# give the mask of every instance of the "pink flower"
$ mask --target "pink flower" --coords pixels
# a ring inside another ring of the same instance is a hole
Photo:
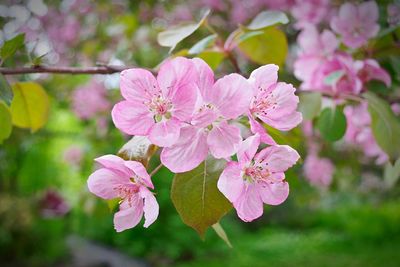
[[[380,66],[378,62],[372,59],[367,59],[363,61],[359,61],[360,66],[361,64],[360,70],[358,73],[358,75],[362,82],[365,83],[369,82],[371,80],[378,80],[383,82],[388,87],[390,87],[391,83],[391,78],[387,71],[380,67]]]
[[[189,121],[193,113],[197,97],[195,81],[197,76],[193,63],[188,59],[181,57],[177,57],[162,64],[157,79],[148,71],[144,69],[132,69],[126,70],[121,73],[121,92],[125,100],[116,104],[112,111],[112,118],[117,128],[126,133],[132,135],[148,136],[152,143],[162,147],[167,147],[172,145],[179,140],[180,133],[180,129],[184,126],[184,122]]]
[[[198,75],[197,84],[199,91],[199,98],[196,104],[196,111],[190,123],[186,127],[182,128],[180,137],[176,144],[170,147],[164,148],[161,154],[161,162],[172,171],[177,173],[191,170],[198,166],[207,156],[209,151],[216,158],[226,158],[236,153],[242,138],[238,127],[227,122],[237,118],[247,112],[252,95],[251,87],[245,78],[237,74],[232,74],[225,76],[214,83],[214,74],[208,65],[202,59],[196,58],[191,60],[195,64]]]
[[[290,84],[278,82],[278,65],[270,64],[258,68],[252,72],[248,80],[252,87],[253,93],[253,98],[250,105],[249,112],[249,118],[252,131],[261,135],[261,141],[268,144],[274,144],[273,140],[266,134],[264,129],[256,120],[256,118],[275,128],[283,131],[287,131],[294,128],[302,121],[302,117],[301,113],[296,111],[298,105],[299,99],[294,93],[296,89]]]
[[[345,135],[345,141],[349,143],[357,146],[362,149],[366,156],[372,158],[377,158],[376,163],[381,164],[387,161],[388,157],[385,152],[381,150],[381,149],[376,142],[371,129],[371,119],[367,109],[368,107],[367,103],[364,102],[357,106],[345,106],[344,112],[346,116],[347,122],[347,127]]]
[[[159,206],[153,194],[148,188],[154,189],[151,179],[143,165],[135,161],[126,161],[114,155],[106,155],[96,159],[103,167],[90,175],[88,179],[88,187],[90,192],[104,199],[109,199],[120,198],[120,210],[114,216],[114,226],[117,232],[120,232],[127,229],[135,227],[140,221],[144,213],[145,220],[144,227],[148,227],[157,219],[159,211]]]
[[[299,158],[298,154],[295,150],[288,146],[282,145],[270,146],[262,150],[256,154],[260,141],[260,136],[257,134],[248,138],[241,143],[238,153],[238,162],[233,161],[229,162],[220,177],[217,184],[218,188],[233,205],[236,210],[239,217],[244,221],[249,222],[260,217],[263,213],[263,203],[270,205],[278,205],[285,201],[289,193],[289,186],[285,179],[285,171],[296,163]]]
[[[329,0],[296,0],[294,5],[291,10],[293,17],[299,21],[295,24],[299,28],[303,28],[310,25],[315,25],[321,22],[326,18],[330,11],[330,7]]]
[[[310,153],[306,158],[304,164],[304,174],[310,184],[320,188],[326,188],[331,184],[334,170],[334,165],[330,160],[326,158],[322,158],[318,157],[315,153]]]
[[[81,119],[88,119],[92,118],[101,113],[109,110],[110,104],[106,96],[106,90],[104,86],[100,83],[93,79],[89,83],[76,89],[73,93],[72,98],[72,104],[74,113]]]
[[[369,1],[356,5],[349,3],[345,3],[340,7],[338,15],[332,18],[330,25],[333,30],[342,36],[343,43],[351,48],[358,48],[366,44],[369,39],[376,36],[380,28],[377,22],[379,15],[378,8],[377,4],[373,1]]]
[[[64,151],[63,158],[66,162],[72,165],[79,166],[83,158],[83,151],[81,147],[74,145],[72,145]]]

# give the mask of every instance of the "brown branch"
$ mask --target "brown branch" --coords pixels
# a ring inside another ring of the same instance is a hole
[[[111,74],[120,72],[131,67],[124,66],[120,66],[104,65],[105,66],[89,67],[56,67],[40,66],[26,67],[8,68],[0,67],[0,73],[7,75],[29,74],[34,73],[42,73],[65,74]]]

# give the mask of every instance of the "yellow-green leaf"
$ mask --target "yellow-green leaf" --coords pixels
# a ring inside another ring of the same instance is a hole
[[[15,83],[12,87],[14,95],[10,108],[12,116],[12,122],[15,126],[23,128],[30,128],[32,133],[44,126],[47,121],[48,117],[49,109],[49,99],[47,94],[40,84],[32,82],[21,82],[19,83]]]
[[[220,224],[221,223],[217,223],[213,225],[212,226],[212,227],[219,237],[231,248],[232,248],[232,244],[231,244],[229,239],[226,233]]]
[[[197,55],[199,56],[198,57],[203,59],[213,70],[216,70],[222,61],[225,57],[225,55],[223,52],[214,50],[206,50]]]
[[[9,137],[12,131],[12,121],[10,112],[8,107],[4,102],[0,101],[0,144],[4,142],[3,141]]]

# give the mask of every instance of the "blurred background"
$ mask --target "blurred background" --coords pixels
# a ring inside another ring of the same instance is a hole
[[[308,122],[287,133],[269,130],[278,143],[290,145],[298,150],[303,160],[286,173],[291,192],[286,203],[275,207],[265,206],[264,216],[251,223],[243,223],[232,211],[220,221],[234,248],[230,248],[210,229],[203,241],[193,229],[183,223],[170,200],[170,191],[173,174],[163,167],[153,178],[160,209],[159,219],[147,229],[140,226],[117,234],[113,228],[113,206],[89,193],[86,186],[87,177],[96,169],[93,159],[103,154],[114,154],[130,139],[114,127],[110,114],[112,106],[120,100],[118,73],[110,75],[54,75],[45,73],[1,76],[2,86],[20,81],[35,81],[44,88],[49,100],[49,112],[44,126],[36,132],[14,127],[10,137],[0,145],[0,266],[277,266],[400,266],[400,189],[396,177],[390,180],[385,162],[376,162],[377,154],[368,155],[363,147],[341,140],[333,144],[318,137],[310,137]],[[293,73],[293,65],[299,50],[296,40],[304,22],[324,27],[329,24],[329,18],[345,1],[202,0],[176,1],[97,1],[75,0],[52,1],[32,0],[28,1],[6,0],[0,3],[0,45],[24,32],[24,44],[9,58],[1,62],[3,67],[14,68],[20,66],[100,66],[108,64],[154,68],[167,57],[170,49],[159,45],[156,34],[185,21],[198,22],[207,9],[211,10],[206,24],[177,45],[172,53],[176,55],[198,56],[207,61],[219,77],[236,69],[229,57],[234,56],[236,63],[246,76],[261,64],[275,63],[280,65],[280,80],[301,86]],[[277,10],[285,12],[291,22],[276,28],[284,35],[271,40],[262,38],[249,50],[260,51],[257,55],[249,54],[247,48],[237,49],[228,55],[223,49],[223,42],[240,24],[246,25],[259,13],[266,10]],[[392,87],[386,91],[388,95],[399,91],[399,51],[384,50],[374,56],[392,76]],[[398,28],[400,6],[397,1],[378,1],[381,28]],[[218,34],[218,38],[197,49],[193,49],[195,43],[210,34]],[[318,159],[308,158],[314,142],[318,143]],[[150,163],[152,169],[159,164],[155,156]],[[392,40],[384,37],[380,44],[391,44]],[[270,41],[278,43],[278,50],[271,46]],[[374,85],[379,93],[381,85]]]

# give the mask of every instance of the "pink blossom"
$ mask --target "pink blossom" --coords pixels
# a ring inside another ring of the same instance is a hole
[[[294,128],[302,121],[302,117],[301,113],[296,111],[298,105],[299,99],[294,93],[296,89],[290,84],[278,82],[278,65],[270,64],[258,68],[252,72],[248,80],[252,87],[253,93],[253,98],[250,105],[249,112],[249,116],[251,128],[254,133],[260,133],[262,142],[270,144],[274,144],[274,142],[269,139],[262,127],[259,126],[256,118],[275,128],[283,131],[287,131]]]
[[[388,157],[385,152],[383,152],[376,142],[371,129],[371,119],[367,109],[368,106],[366,102],[364,102],[356,106],[347,106],[344,110],[347,120],[347,127],[345,135],[345,140],[349,143],[357,146],[362,149],[366,156],[372,158],[377,158],[376,163],[381,164],[387,161]]]
[[[188,59],[181,57],[177,57],[162,64],[160,70],[156,79],[150,71],[138,68],[126,70],[121,73],[121,92],[125,100],[116,104],[112,111],[112,118],[117,128],[126,133],[132,135],[148,136],[152,143],[162,147],[170,146],[178,141],[180,134],[180,129],[184,126],[184,122],[189,121],[194,110],[197,97],[195,81],[196,81],[196,72],[193,63]]]
[[[376,36],[380,28],[377,22],[379,15],[378,6],[373,0],[356,5],[352,3],[345,3],[340,7],[338,15],[332,18],[330,25],[333,30],[342,36],[342,40],[344,44],[351,48],[358,48],[366,44],[369,39]]]
[[[318,157],[315,153],[310,153],[306,158],[304,164],[304,174],[310,184],[320,188],[326,188],[331,184],[334,170],[334,165],[330,160],[326,158],[322,158]]]
[[[159,211],[159,206],[153,194],[148,188],[154,189],[151,179],[143,165],[139,162],[133,161],[126,161],[114,155],[106,155],[96,159],[103,167],[91,174],[87,180],[89,191],[101,198],[108,200],[118,198],[120,199],[120,209],[114,216],[114,227],[118,233],[127,229],[135,227],[140,221],[144,214],[145,220],[144,227],[148,227],[157,219]]]
[[[299,28],[303,28],[310,25],[314,25],[318,24],[324,20],[328,15],[330,11],[330,7],[329,0],[296,0],[294,5],[291,10],[293,17],[298,21],[295,25]]]
[[[110,103],[106,96],[106,90],[104,85],[93,79],[89,83],[83,86],[79,87],[73,92],[72,99],[73,111],[79,118],[84,119],[88,119],[92,118],[101,113],[110,110]]]
[[[399,24],[400,24],[400,4],[399,2],[395,2],[388,5],[387,8],[388,19],[387,20],[390,26],[395,26]]]
[[[81,162],[83,157],[83,153],[82,148],[78,146],[72,145],[64,151],[63,158],[67,163],[77,166],[80,165]]]
[[[45,193],[42,197],[39,202],[39,207],[41,215],[45,218],[50,218],[61,217],[65,215],[70,211],[70,207],[63,197],[56,191],[50,189],[45,192]]]
[[[257,134],[248,138],[240,144],[238,154],[238,162],[233,161],[229,162],[220,177],[217,184],[218,188],[233,205],[236,210],[239,217],[244,221],[249,222],[260,217],[263,213],[263,203],[270,205],[278,205],[285,201],[289,193],[289,186],[285,179],[285,171],[296,163],[299,158],[298,154],[295,150],[288,146],[282,145],[270,146],[262,150],[256,154],[260,141],[260,136]]]
[[[251,87],[245,78],[237,74],[232,74],[225,76],[214,83],[214,74],[210,67],[201,59],[197,58],[191,60],[195,65],[198,73],[197,84],[199,91],[199,98],[196,104],[196,111],[190,123],[186,127],[182,128],[180,137],[176,144],[171,147],[164,148],[161,154],[161,162],[173,172],[183,172],[191,170],[200,164],[207,156],[209,152],[216,158],[226,158],[236,153],[242,138],[238,127],[229,123],[229,121],[237,118],[245,113],[248,109],[252,95]]]
[[[393,103],[391,106],[392,111],[393,111],[396,116],[400,116],[400,103]]]
[[[380,66],[378,62],[372,59],[365,59],[367,60],[359,61],[360,66],[359,70],[358,75],[362,82],[365,83],[369,82],[371,80],[378,80],[383,82],[388,87],[390,87],[391,83],[391,78],[388,72],[382,68]]]

